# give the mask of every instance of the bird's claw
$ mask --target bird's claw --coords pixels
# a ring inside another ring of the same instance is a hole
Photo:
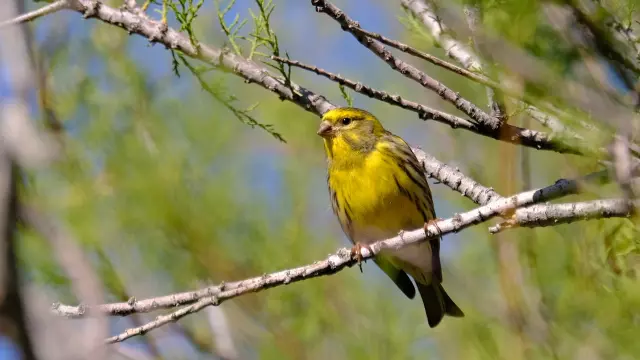
[[[435,218],[428,221],[424,224],[424,228],[425,234],[426,236],[428,233],[428,228],[430,225],[434,225],[436,228],[438,233],[437,235],[441,234],[442,232],[437,223],[444,219],[439,218]]]
[[[362,267],[363,258],[361,250],[363,248],[367,249],[371,254],[372,252],[371,248],[367,245],[364,245],[358,242],[352,247],[351,252],[351,256],[356,259],[356,260],[361,272],[363,272]]]

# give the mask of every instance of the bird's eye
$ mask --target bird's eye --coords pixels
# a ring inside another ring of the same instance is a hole
[[[349,125],[352,121],[352,119],[347,117],[348,118],[342,118],[341,121],[342,125]]]

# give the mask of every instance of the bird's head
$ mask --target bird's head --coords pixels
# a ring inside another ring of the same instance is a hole
[[[377,118],[367,111],[355,108],[350,108],[336,108],[329,111],[324,114],[317,134],[325,139],[325,146],[329,149],[335,146],[341,147],[345,145],[349,146],[352,150],[356,150],[360,152],[366,152],[372,150],[380,136],[384,134],[385,130]]]

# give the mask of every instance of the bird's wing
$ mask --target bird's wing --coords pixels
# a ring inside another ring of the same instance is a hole
[[[414,286],[406,272],[396,266],[385,257],[383,256],[377,256],[374,261],[408,298],[413,299],[415,295],[416,291]],[[328,186],[332,208],[333,212],[337,217],[343,231],[352,243],[355,243],[353,235],[353,228],[351,224],[351,220],[348,209],[342,209],[338,203],[337,195],[330,185]],[[326,181],[329,183],[329,176]]]
[[[348,209],[342,208],[338,202],[337,196],[337,192],[331,187],[330,182],[330,176],[328,173],[327,178],[327,182],[330,198],[332,209],[334,213],[338,219],[342,229],[352,243],[354,243],[353,236],[353,228],[351,224],[351,218],[349,214]]]
[[[432,195],[425,175],[423,166],[416,157],[410,147],[402,138],[387,132],[384,136],[384,141],[388,141],[394,144],[393,148],[396,151],[388,151],[388,156],[393,156],[411,181],[417,185],[421,202],[417,202],[413,201],[421,214],[425,223],[436,218],[435,209],[433,202]],[[440,238],[434,238],[429,241],[431,246],[432,264],[432,273],[440,283],[442,280],[442,271],[439,253],[440,249]]]

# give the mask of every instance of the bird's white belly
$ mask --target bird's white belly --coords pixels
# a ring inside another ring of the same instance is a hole
[[[420,270],[424,276],[430,276],[432,269],[432,250],[429,242],[425,241],[417,244],[412,244],[399,249],[389,250],[385,250],[381,253],[389,256],[394,263],[400,261],[397,265],[401,268],[406,268],[400,263],[405,263]],[[354,236],[353,242],[367,244],[371,244],[378,241],[394,237],[398,235],[397,233],[390,233],[371,226],[366,227],[356,227],[353,232]],[[413,276],[419,276],[419,274],[415,274],[409,269],[405,269]]]

